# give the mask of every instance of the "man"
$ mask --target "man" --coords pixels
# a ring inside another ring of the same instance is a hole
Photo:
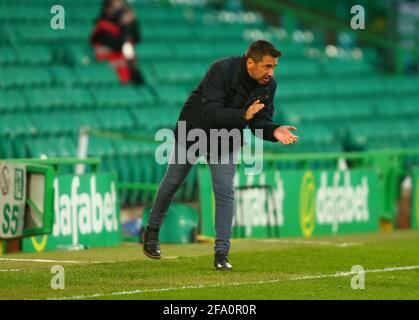
[[[201,129],[208,133],[210,129],[239,129],[240,134],[248,124],[254,135],[262,130],[261,138],[274,142],[278,141],[287,145],[297,141],[299,137],[289,132],[297,128],[290,126],[280,126],[273,123],[272,118],[274,109],[273,102],[276,86],[276,82],[273,77],[281,52],[270,43],[262,39],[251,43],[244,56],[223,58],[213,63],[199,86],[195,89],[187,100],[180,114],[175,132],[175,141],[172,156],[174,160],[178,154],[187,150],[192,146],[188,143],[182,142],[179,132],[179,122],[186,121],[186,130]],[[218,270],[232,270],[232,266],[228,261],[234,205],[234,189],[233,184],[236,166],[232,160],[237,149],[230,145],[228,153],[221,154],[221,158],[227,156],[229,161],[225,163],[214,162],[208,161],[211,172],[214,189],[216,207],[215,226],[216,231],[214,267]],[[149,258],[160,259],[161,255],[158,234],[164,218],[176,192],[183,183],[194,163],[182,163],[176,162],[170,163],[159,187],[155,201],[151,211],[149,222],[142,235],[143,245],[143,251]],[[212,155],[213,150],[209,144],[206,151],[207,158]]]

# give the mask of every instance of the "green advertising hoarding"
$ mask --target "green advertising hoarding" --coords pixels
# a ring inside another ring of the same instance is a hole
[[[419,168],[416,168],[413,173],[413,178],[412,176],[413,182],[413,191],[412,189],[413,194],[412,198],[411,221],[412,228],[418,229],[419,227]]]
[[[55,250],[63,246],[79,245],[80,244],[89,247],[94,247],[114,245],[119,243],[121,238],[120,231],[120,210],[119,199],[116,188],[116,174],[110,173],[99,173],[95,174],[73,175],[60,175],[55,178],[54,183],[54,222],[52,234],[48,235],[26,238],[22,242],[22,251],[29,252],[37,252]]]
[[[368,232],[378,231],[379,227],[377,174],[372,170],[329,171],[319,170],[286,170],[282,171],[266,170],[258,175],[245,175],[243,169],[239,168],[235,177],[235,211],[233,223],[233,237],[251,237],[255,238],[304,236],[308,238],[312,236]],[[201,231],[204,235],[214,236],[215,203],[209,169],[205,166],[201,166],[199,170],[201,210],[202,214]]]

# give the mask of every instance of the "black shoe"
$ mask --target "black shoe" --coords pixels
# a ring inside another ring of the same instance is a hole
[[[159,259],[161,258],[160,245],[158,239],[159,230],[157,229],[153,229],[147,226],[142,233],[143,247],[143,251],[146,256],[153,259]]]
[[[215,253],[214,265],[216,269],[216,270],[223,271],[229,271],[233,270],[233,269],[232,265],[228,262],[228,253],[225,253],[221,252],[219,253]]]

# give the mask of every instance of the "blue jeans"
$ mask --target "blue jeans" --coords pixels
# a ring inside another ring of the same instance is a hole
[[[215,229],[216,233],[215,246],[215,252],[228,252],[230,248],[230,242],[233,216],[234,206],[234,178],[236,170],[236,163],[233,162],[234,156],[233,152],[228,153],[228,163],[211,163],[209,155],[205,155],[211,172],[216,207],[215,218]],[[153,206],[150,213],[149,226],[157,229],[161,226],[176,192],[182,185],[186,179],[191,169],[195,163],[179,163],[178,158],[174,158],[180,151],[185,152],[184,148],[175,143],[172,151],[171,158],[164,176],[159,186]]]

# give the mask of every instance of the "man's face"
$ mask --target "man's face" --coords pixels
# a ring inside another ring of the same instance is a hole
[[[113,1],[111,6],[112,10],[113,11],[115,12],[124,8],[124,1],[122,0],[115,0]]]
[[[274,72],[275,67],[277,66],[278,58],[275,58],[269,55],[265,55],[261,61],[257,62],[250,58],[247,59],[247,69],[251,77],[260,84],[264,85],[268,83],[271,78],[273,78]]]

